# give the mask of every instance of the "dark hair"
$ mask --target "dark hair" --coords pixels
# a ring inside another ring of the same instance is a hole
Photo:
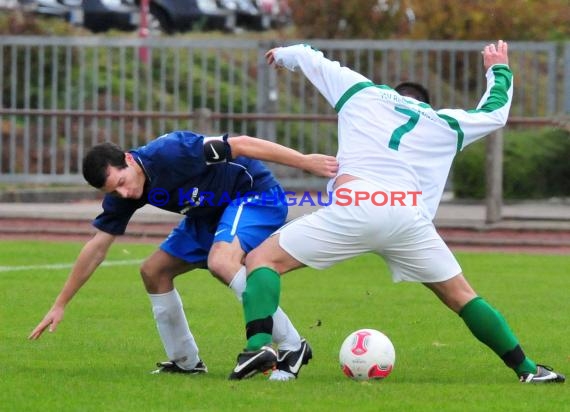
[[[118,146],[109,142],[105,142],[92,147],[83,158],[83,175],[86,181],[92,186],[98,189],[104,187],[108,174],[108,167],[111,166],[122,169],[127,167],[124,151]]]
[[[411,97],[417,100],[428,104],[430,103],[429,94],[426,88],[419,83],[411,82],[404,82],[395,87],[395,89],[400,95]]]

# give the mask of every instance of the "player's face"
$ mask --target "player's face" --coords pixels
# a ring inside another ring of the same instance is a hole
[[[127,167],[121,169],[113,166],[109,166],[107,179],[102,189],[106,193],[112,194],[122,198],[139,199],[142,195],[144,189],[145,177],[140,168],[128,153],[127,155]]]

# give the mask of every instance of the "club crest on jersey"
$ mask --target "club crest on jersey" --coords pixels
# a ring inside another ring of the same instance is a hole
[[[195,187],[185,192],[181,188],[179,191],[179,202],[183,208],[178,212],[181,214],[187,214],[189,210],[199,206],[201,203],[201,199],[199,189],[198,187]]]

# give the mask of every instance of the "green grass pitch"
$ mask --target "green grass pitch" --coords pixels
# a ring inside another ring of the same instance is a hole
[[[262,374],[240,383],[226,379],[244,342],[242,309],[231,291],[202,270],[179,277],[176,282],[192,329],[210,372],[202,376],[166,376],[149,374],[157,361],[166,360],[152,317],[149,301],[139,277],[137,263],[155,249],[152,245],[115,243],[106,260],[123,264],[100,267],[67,308],[66,316],[55,333],[45,333],[39,341],[27,341],[28,335],[49,308],[68,275],[68,266],[82,247],[80,243],[57,243],[0,241],[0,411],[398,411],[570,411],[570,384],[542,386],[522,385],[492,352],[474,339],[459,318],[441,304],[426,288],[416,284],[392,284],[384,263],[373,255],[364,256],[323,271],[303,269],[282,277],[282,305],[302,335],[311,343],[315,357],[294,382],[268,382]],[[532,359],[552,366],[563,373],[570,374],[570,256],[559,256],[458,252],[459,261],[475,289],[503,313]],[[365,327],[380,329],[392,339],[396,349],[396,364],[392,375],[384,381],[358,383],[343,376],[338,365],[338,350],[347,333]]]

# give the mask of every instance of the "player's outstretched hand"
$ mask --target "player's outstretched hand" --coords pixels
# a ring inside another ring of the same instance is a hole
[[[31,333],[28,337],[28,339],[35,340],[39,338],[45,330],[49,327],[49,332],[54,332],[57,326],[63,319],[64,309],[57,307],[53,307],[45,316],[42,320]]]
[[[499,40],[496,46],[492,44],[487,45],[482,52],[483,56],[485,70],[496,64],[504,64],[508,65],[508,44],[502,40]]]
[[[317,176],[332,178],[337,175],[338,169],[338,162],[336,158],[337,157],[320,154],[309,154],[305,155],[307,160],[307,165],[304,169]]]
[[[266,52],[265,57],[267,62],[270,66],[273,65],[277,66],[275,58],[275,51],[280,48],[279,47],[277,48],[273,48]]]

